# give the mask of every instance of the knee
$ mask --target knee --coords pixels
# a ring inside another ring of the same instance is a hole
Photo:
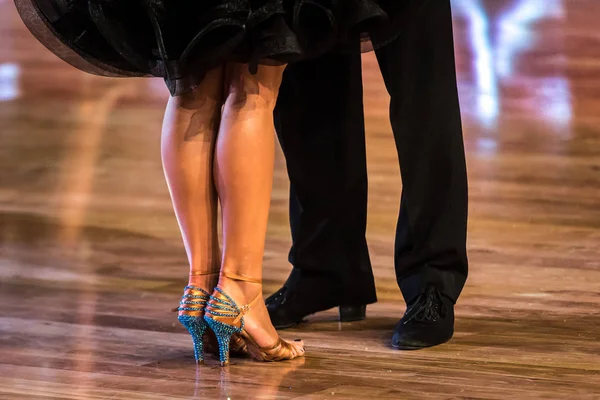
[[[259,72],[253,75],[245,71],[233,71],[227,84],[226,91],[226,105],[238,110],[247,110],[251,111],[260,110],[273,112],[277,101],[282,71],[276,70],[270,70],[264,71],[259,68]]]
[[[257,82],[250,79],[237,79],[231,82],[226,93],[227,98],[226,103],[227,106],[236,110],[244,110],[251,111],[264,110],[266,111],[273,110],[275,107],[277,97],[277,93],[264,88]]]
[[[222,104],[222,100],[207,95],[199,91],[193,91],[170,99],[163,123],[163,140],[168,140],[169,143],[190,142],[200,141],[205,142],[213,141],[218,129]]]
[[[211,114],[222,107],[223,101],[222,96],[213,96],[209,93],[207,93],[200,88],[194,90],[172,98],[171,101],[176,109],[181,112],[191,112],[195,114]]]

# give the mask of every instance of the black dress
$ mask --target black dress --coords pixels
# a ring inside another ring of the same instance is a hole
[[[195,88],[208,70],[229,61],[248,63],[252,71],[259,64],[287,64],[328,52],[367,51],[386,44],[401,34],[403,22],[428,0],[14,0],[21,18],[37,39],[61,59],[86,72],[106,76],[134,77],[139,76],[163,77],[172,95],[178,95]]]

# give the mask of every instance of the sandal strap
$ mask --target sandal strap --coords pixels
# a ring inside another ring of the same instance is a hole
[[[214,272],[191,272],[190,271],[189,276],[201,276],[216,275],[220,273],[221,272],[218,271]]]
[[[249,303],[245,305],[240,308],[240,312],[239,314],[234,321],[234,323],[237,323],[240,319],[244,317],[245,314],[249,312],[252,307],[260,300],[263,300],[262,293],[263,292],[259,292],[255,298]]]
[[[201,288],[189,285],[184,288],[184,293],[180,302],[180,306],[172,311],[201,311],[205,308],[210,297],[209,293]],[[194,292],[198,293],[200,294],[194,294]]]
[[[220,276],[225,277],[234,280],[260,284],[262,283],[262,280],[249,277],[241,275],[230,273],[221,272]]]
[[[236,324],[241,321],[242,325],[242,330],[244,325],[243,318],[257,303],[259,301],[263,300],[262,293],[260,291],[251,302],[241,307],[238,306],[235,301],[218,286],[215,289],[224,299],[211,294],[210,301],[206,310],[207,313],[212,315],[224,317],[234,318],[233,324]]]

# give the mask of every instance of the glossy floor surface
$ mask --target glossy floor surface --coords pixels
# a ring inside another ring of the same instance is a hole
[[[262,364],[240,359],[224,371],[211,359],[208,366],[194,367],[190,339],[169,310],[177,304],[186,275],[186,261],[159,161],[159,128],[167,93],[161,80],[112,80],[84,75],[61,62],[39,45],[23,27],[10,0],[0,0],[0,369],[0,399],[17,399],[457,399],[600,399],[600,52],[599,1],[591,0],[454,0],[456,49],[471,189],[469,240],[471,276],[457,307],[456,336],[449,344],[418,352],[394,352],[389,345],[391,330],[404,308],[393,274],[393,237],[401,187],[387,111],[388,100],[373,55],[364,56],[370,185],[369,239],[381,302],[369,309],[369,321],[339,325],[331,311],[284,335],[306,339],[307,358],[279,364]],[[283,159],[279,155],[265,262],[267,294],[278,288],[290,270],[285,258],[290,241],[287,218],[287,181]]]

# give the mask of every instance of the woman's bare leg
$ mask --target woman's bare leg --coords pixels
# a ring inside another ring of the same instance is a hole
[[[234,299],[239,306],[249,303],[262,293],[262,284],[247,282],[242,279],[262,281],[262,265],[273,178],[275,143],[273,112],[285,66],[259,66],[257,73],[253,75],[248,70],[248,66],[241,64],[229,64],[226,75],[226,96],[216,148],[215,167],[215,179],[222,209],[223,229],[223,254],[219,286]],[[245,330],[251,334],[259,346],[269,346],[276,343],[278,336],[270,321],[264,302],[260,299],[245,317]]]
[[[200,86],[192,92],[170,99],[166,111],[163,124],[161,147],[163,166],[174,209],[181,231],[190,267],[189,284],[199,287],[211,293],[218,278],[217,272],[220,268],[220,255],[217,231],[218,201],[213,179],[213,157],[223,101],[223,86],[224,66],[209,72]]]

